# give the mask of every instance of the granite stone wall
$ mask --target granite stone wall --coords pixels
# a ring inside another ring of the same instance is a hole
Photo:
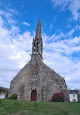
[[[65,102],[66,101],[68,101],[68,91],[64,78],[63,78],[50,68],[45,64],[43,62],[41,58],[40,59],[40,55],[33,55],[31,58],[31,59],[21,70],[14,78],[11,82],[9,93],[9,97],[10,96],[15,93],[16,95],[17,93],[17,99],[24,100],[31,100],[31,94],[32,90],[36,90],[37,94],[37,101],[50,101],[54,93],[61,93],[61,91],[64,95]]]

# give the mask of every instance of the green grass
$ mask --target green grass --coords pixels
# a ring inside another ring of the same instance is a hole
[[[0,115],[80,115],[80,103],[73,103],[57,102],[36,102],[28,101],[16,100],[6,99],[2,99],[4,100],[0,100]]]

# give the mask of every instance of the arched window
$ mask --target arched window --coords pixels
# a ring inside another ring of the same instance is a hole
[[[36,101],[37,99],[37,94],[36,90],[33,90],[31,93],[31,101]]]
[[[76,99],[73,99],[73,102],[76,102]]]

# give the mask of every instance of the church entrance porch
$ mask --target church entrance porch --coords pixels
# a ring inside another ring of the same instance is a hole
[[[36,90],[33,90],[31,93],[31,101],[37,101],[37,94]]]

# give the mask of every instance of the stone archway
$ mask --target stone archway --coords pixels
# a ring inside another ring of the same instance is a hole
[[[37,94],[36,90],[32,90],[31,95],[31,101],[37,101]]]

